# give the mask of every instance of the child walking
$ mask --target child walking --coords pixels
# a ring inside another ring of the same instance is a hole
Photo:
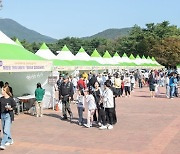
[[[88,92],[88,90],[85,90],[86,101],[88,104],[88,113],[87,120],[87,124],[84,124],[84,126],[88,128],[92,127],[93,117],[94,114],[96,109],[96,105],[94,97],[92,94],[93,94],[93,92],[90,88]]]
[[[77,107],[79,118],[79,122],[78,120],[79,125],[83,125],[83,113],[85,109],[84,104],[84,94],[83,89],[79,90],[78,89],[77,102]]]

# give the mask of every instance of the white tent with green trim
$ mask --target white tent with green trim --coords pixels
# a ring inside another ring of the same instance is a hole
[[[47,79],[51,74],[52,68],[52,62],[44,59],[23,48],[0,31],[0,80],[5,82],[9,82],[11,87],[13,88],[13,92],[14,96],[22,96],[22,94],[27,93],[34,95],[34,90],[35,92],[37,82],[39,82],[43,85],[41,86],[46,89],[46,92],[43,100],[45,109],[46,108],[51,107],[50,105],[51,101],[50,102],[51,92],[51,88],[48,84]]]
[[[126,63],[130,63],[131,61],[128,57],[126,53],[125,52],[121,58],[121,63],[125,62]]]
[[[135,63],[138,65],[142,64],[143,63],[141,58],[138,54],[135,59]]]
[[[136,59],[132,53],[129,57],[130,61],[134,63],[135,63]]]
[[[150,57],[149,55],[147,58],[147,60],[149,64],[153,64],[153,62],[151,58]]]
[[[1,31],[0,32],[0,44],[6,44],[17,45],[17,43],[12,40]]]
[[[76,58],[75,57],[71,52],[65,44],[62,49],[60,50],[62,51],[57,51],[58,55],[57,54],[56,59],[63,60],[75,60]]]
[[[143,55],[141,59],[141,60],[143,64],[147,64],[148,62],[145,56]]]
[[[117,64],[117,62],[113,60],[113,59],[108,51],[106,50],[105,54],[104,52],[103,58],[105,62],[105,64],[113,64],[111,65],[116,64]]]
[[[1,63],[0,68],[0,72],[23,72],[42,71],[51,71],[52,67],[52,62],[48,61],[47,61],[44,59],[23,48],[0,31],[0,61]]]
[[[150,58],[152,59],[153,64],[155,64],[159,66],[161,66],[155,59],[154,57]]]
[[[112,58],[116,63],[120,63],[121,62],[121,58],[117,52],[116,52]]]
[[[145,59],[147,58],[143,55],[141,59],[141,63],[139,65],[142,67],[150,67],[154,65],[147,59]]]
[[[56,59],[57,58],[56,55],[54,55],[50,49],[49,49],[45,43],[43,43],[40,48],[35,54],[45,59],[52,60],[52,59]]]
[[[83,60],[87,61],[91,60],[91,58],[85,51],[83,47],[81,47],[76,55],[75,54],[76,60]]]
[[[91,59],[96,61],[101,64],[105,64],[106,63],[99,53],[98,52],[96,48],[91,55]]]

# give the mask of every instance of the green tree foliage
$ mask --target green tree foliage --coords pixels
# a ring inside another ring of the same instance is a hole
[[[53,43],[47,44],[50,49],[53,53],[57,55],[56,51],[60,51],[66,43],[67,46],[74,55],[78,52],[81,46],[82,46],[89,55],[91,55],[94,49],[97,49],[101,56],[103,56],[105,51],[108,50],[112,56],[113,56],[116,51],[121,57],[125,52],[129,57],[131,53],[135,56],[137,55],[144,56],[142,55],[149,56],[154,56],[160,64],[168,66],[174,66],[180,63],[180,30],[177,26],[171,25],[168,21],[164,21],[161,23],[156,24],[152,23],[148,23],[144,29],[136,25],[130,31],[128,36],[120,37],[113,40],[112,39],[100,38],[85,39],[70,37],[58,40],[57,43]],[[29,50],[35,53],[40,47],[40,44],[36,43],[35,42],[31,44],[25,40],[21,41],[21,42],[24,47]]]
[[[180,64],[180,38],[168,37],[162,40],[160,44],[157,44],[154,48],[156,52],[157,56],[156,55],[157,60],[161,61],[162,64],[169,66],[177,66],[175,65]]]

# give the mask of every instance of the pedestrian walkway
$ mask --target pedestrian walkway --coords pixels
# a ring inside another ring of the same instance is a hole
[[[118,119],[118,123],[115,125],[113,130],[100,130],[96,127],[86,128],[77,124],[77,111],[75,103],[72,106],[72,110],[74,114],[74,118],[72,124],[68,121],[62,121],[60,118],[61,114],[59,111],[45,110],[43,118],[37,118],[28,114],[21,114],[15,117],[15,121],[13,122],[12,133],[14,140],[14,144],[10,146],[4,151],[0,151],[1,154],[50,154],[93,154],[97,153],[110,154],[161,154],[180,154],[180,98],[168,99],[165,96],[164,88],[160,88],[161,93],[158,98],[150,98],[148,86],[144,88],[135,90],[130,97],[117,98],[116,103],[116,110]]]

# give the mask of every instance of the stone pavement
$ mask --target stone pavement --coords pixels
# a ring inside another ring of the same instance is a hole
[[[0,151],[1,154],[53,154],[97,154],[95,153],[102,154],[151,154],[180,154],[180,98],[169,99],[165,98],[164,91],[165,93],[165,88],[161,87],[161,93],[158,98],[150,98],[148,88],[146,87],[142,89],[135,89],[130,98],[116,98],[116,109],[118,121],[113,130],[100,130],[95,126],[91,128],[87,128],[77,125],[77,114],[76,105],[72,103],[72,109],[74,114],[74,118],[72,124],[68,121],[62,121],[60,118],[61,113],[59,111],[45,110],[43,118],[37,118],[28,114],[21,114],[15,117],[12,128],[12,135],[14,139],[14,144],[10,146],[4,151]]]

